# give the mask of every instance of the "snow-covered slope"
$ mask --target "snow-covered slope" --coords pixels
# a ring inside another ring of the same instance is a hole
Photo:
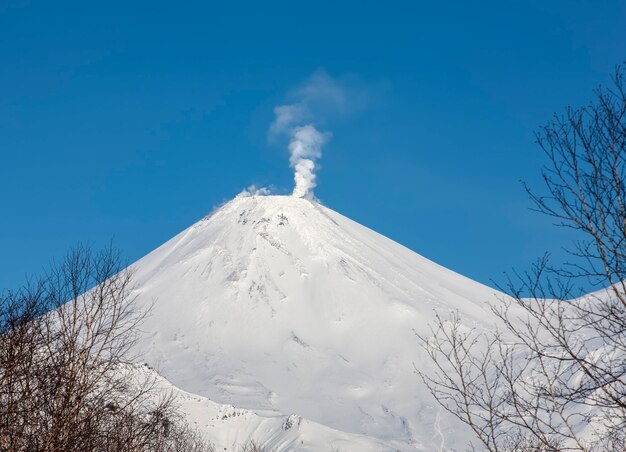
[[[283,415],[274,411],[252,411],[214,402],[204,397],[183,391],[161,376],[148,366],[136,364],[124,369],[125,374],[139,382],[153,382],[155,402],[163,393],[175,396],[175,403],[184,421],[205,438],[210,440],[217,451],[237,452],[252,442],[259,446],[264,451],[281,452],[296,450],[302,452],[330,452],[334,451],[349,452],[378,451],[410,451],[414,448],[397,441],[382,441],[367,436],[338,431],[294,414],[290,415]]]
[[[142,306],[153,303],[152,314],[143,327],[147,334],[138,346],[143,359],[181,389],[239,409],[289,414],[293,413],[333,429],[426,450],[436,449],[444,442],[449,446],[466,443],[462,427],[441,411],[415,375],[414,368],[429,365],[417,343],[415,331],[425,333],[435,310],[458,310],[467,324],[489,327],[492,318],[487,303],[495,299],[496,291],[463,277],[313,201],[287,196],[251,196],[235,198],[134,264],[137,299]],[[455,435],[445,434],[455,428]],[[385,450],[374,446],[369,450]]]

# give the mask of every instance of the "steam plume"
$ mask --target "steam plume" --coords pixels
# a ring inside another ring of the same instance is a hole
[[[347,110],[346,90],[325,72],[319,71],[311,76],[304,85],[291,93],[292,103],[275,107],[274,111],[275,119],[269,130],[270,137],[285,135],[289,137],[290,167],[294,169],[294,185],[293,196],[297,197],[312,198],[316,182],[317,161],[322,155],[322,147],[331,137],[330,132],[321,132],[314,126],[314,121],[320,121],[329,116],[337,116],[345,114]]]
[[[294,176],[295,186],[292,196],[309,198],[313,196],[313,190],[316,186],[315,165],[316,159],[320,158],[322,154],[321,147],[327,141],[328,134],[321,134],[313,125],[309,124],[308,125],[297,127],[292,131],[291,140],[289,144],[290,155],[290,165],[295,171]]]

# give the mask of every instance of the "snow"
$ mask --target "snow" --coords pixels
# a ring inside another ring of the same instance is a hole
[[[362,435],[352,434],[335,430],[311,421],[294,414],[282,415],[273,411],[265,411],[255,412],[228,405],[216,403],[206,398],[181,390],[146,365],[132,365],[123,370],[138,380],[154,382],[156,391],[153,396],[157,399],[159,393],[172,394],[186,422],[211,441],[217,450],[236,451],[252,440],[264,450],[279,451],[297,450],[302,452],[327,451],[357,452],[370,450],[385,451],[407,451],[414,450],[405,444],[394,442],[384,442]]]
[[[489,329],[494,321],[489,305],[503,295],[441,266],[312,200],[287,196],[239,196],[181,233],[133,265],[138,304],[153,308],[136,351],[165,378],[188,393],[187,411],[219,445],[253,438],[280,450],[330,450],[329,443],[342,450],[435,450],[445,441],[446,447],[464,447],[470,435],[462,424],[440,409],[415,374],[415,368],[428,369],[429,363],[414,334],[426,334],[436,311],[458,310],[466,325]],[[282,429],[287,414],[301,420],[299,430]],[[246,413],[211,423],[223,411]]]

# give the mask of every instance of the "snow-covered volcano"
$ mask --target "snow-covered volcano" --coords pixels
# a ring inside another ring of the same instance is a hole
[[[442,267],[404,247],[314,201],[287,196],[239,196],[184,231],[133,265],[139,304],[153,304],[152,313],[143,328],[147,334],[138,347],[143,359],[180,388],[242,409],[294,413],[336,430],[370,436],[400,449],[435,450],[445,441],[447,447],[467,443],[461,426],[443,413],[417,378],[413,367],[430,366],[419,346],[414,332],[426,333],[435,310],[458,310],[466,323],[489,327],[491,316],[488,304],[496,295],[496,291]]]

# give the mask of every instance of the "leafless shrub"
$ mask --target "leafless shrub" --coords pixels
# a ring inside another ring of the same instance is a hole
[[[268,449],[264,448],[256,442],[252,440],[251,440],[249,441],[248,441],[241,447],[240,452],[270,452]]]
[[[179,414],[173,396],[160,394],[152,374],[137,371],[129,352],[137,339],[137,328],[147,313],[136,310],[131,289],[132,273],[120,264],[119,255],[110,248],[94,255],[88,248],[79,247],[59,263],[54,264],[45,276],[19,290],[4,293],[0,300],[0,451],[60,451],[79,450],[102,451],[158,451],[211,450],[210,446],[186,426]]]
[[[626,424],[626,188],[626,94],[624,69],[618,66],[611,89],[597,89],[595,103],[578,110],[568,109],[565,115],[556,117],[537,134],[537,142],[549,160],[542,174],[548,194],[541,197],[528,190],[537,209],[555,219],[558,225],[576,230],[580,237],[570,251],[572,262],[554,269],[545,256],[527,273],[514,275],[505,289],[513,298],[493,308],[504,327],[496,333],[465,329],[456,313],[447,319],[437,318],[430,337],[422,337],[421,342],[439,371],[433,374],[418,373],[443,407],[470,426],[483,448],[492,451],[553,451],[570,450],[593,451],[624,451]],[[582,278],[606,289],[583,297],[577,284]]]

